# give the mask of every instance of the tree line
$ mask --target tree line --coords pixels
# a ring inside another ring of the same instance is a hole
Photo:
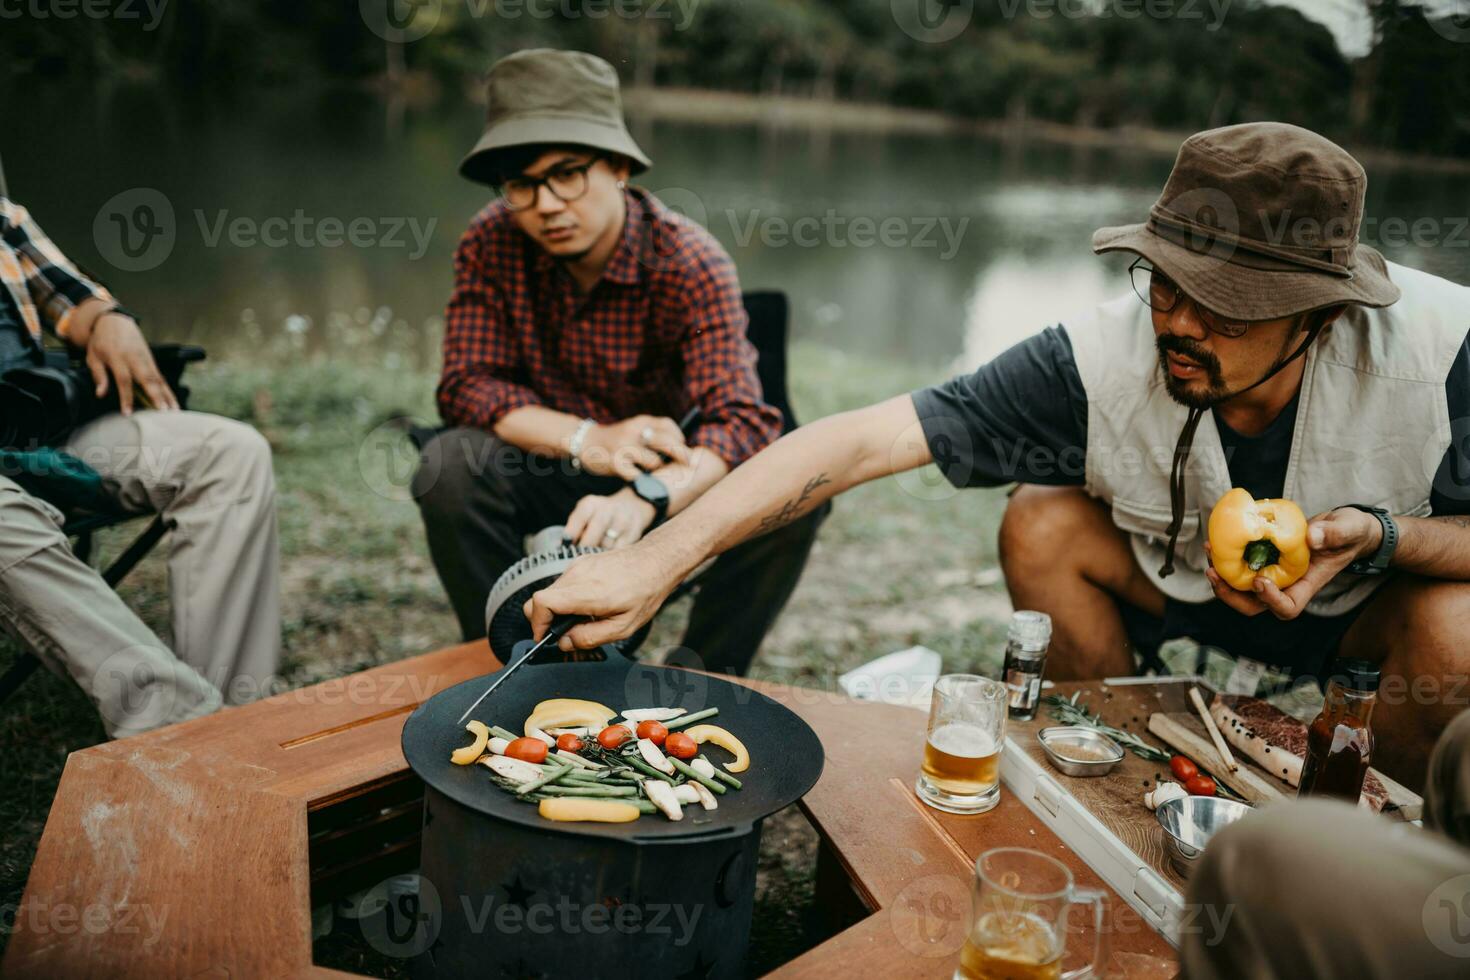
[[[87,0],[109,16],[76,15],[80,0],[27,0],[6,10],[0,44],[13,83],[38,84],[60,77],[147,79],[203,94],[312,82],[396,85],[431,79],[439,90],[458,93],[497,56],[531,45],[582,48],[609,58],[630,83],[873,102],[938,110],[976,119],[1043,120],[1097,127],[1140,126],[1186,130],[1266,118],[1295,122],[1348,142],[1437,155],[1470,156],[1470,22],[1435,16],[1406,0],[1370,1],[1375,40],[1366,57],[1345,58],[1325,28],[1287,7],[1232,0],[375,0],[371,2]],[[395,11],[410,34],[418,17],[432,17],[433,28],[417,39],[366,23],[376,1]]]

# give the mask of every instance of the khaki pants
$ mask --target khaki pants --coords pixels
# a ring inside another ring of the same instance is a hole
[[[1193,916],[1195,923],[1226,923],[1223,929],[1186,930],[1181,951],[1185,976],[1194,980],[1296,980],[1300,978],[1447,978],[1470,977],[1470,711],[1463,712],[1444,732],[1431,759],[1425,802],[1425,831],[1379,817],[1340,802],[1316,800],[1276,805],[1221,833],[1211,844],[1189,887],[1188,903],[1211,913]]]
[[[0,477],[0,622],[54,670],[64,670],[94,699],[108,734],[119,738],[208,713],[223,703],[242,703],[264,694],[280,660],[279,554],[270,450],[264,439],[248,425],[204,413],[140,411],[129,417],[108,415],[76,431],[64,448],[100,472],[110,493],[130,510],[161,513],[172,531],[166,539],[174,655],[94,572],[72,554],[57,510]]]

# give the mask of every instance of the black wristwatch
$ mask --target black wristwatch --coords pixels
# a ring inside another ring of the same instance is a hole
[[[112,303],[109,307],[103,310],[98,315],[98,319],[102,316],[115,313],[131,319],[136,323],[141,324],[141,320],[134,312],[118,303]]]
[[[1387,510],[1383,508],[1360,504],[1347,504],[1342,506],[1360,510],[1377,518],[1382,527],[1382,539],[1379,547],[1371,557],[1357,559],[1349,565],[1347,570],[1355,574],[1364,575],[1381,575],[1387,571],[1399,538],[1398,526]]]
[[[666,519],[669,505],[669,493],[665,484],[655,476],[645,472],[639,474],[632,484],[636,496],[654,506],[655,514],[651,527],[656,527]]]

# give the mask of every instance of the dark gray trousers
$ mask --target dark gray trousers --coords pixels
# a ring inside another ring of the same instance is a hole
[[[572,471],[567,461],[528,454],[477,428],[446,429],[425,446],[411,487],[424,518],[431,555],[467,641],[485,636],[485,601],[499,576],[523,556],[523,537],[564,521],[583,495],[613,493],[625,486],[622,480]],[[716,672],[745,674],[764,636],[796,587],[826,507],[775,531],[742,544],[720,556],[700,578],[683,646],[691,653],[670,660]]]

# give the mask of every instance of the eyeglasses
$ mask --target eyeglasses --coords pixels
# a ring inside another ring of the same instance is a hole
[[[1142,259],[1138,259],[1127,269],[1135,292],[1144,303],[1153,310],[1166,313],[1172,311],[1184,294],[1175,282]],[[1201,320],[1210,330],[1225,336],[1235,338],[1245,334],[1249,325],[1248,321],[1225,317],[1192,300]]]
[[[536,204],[541,186],[546,186],[555,197],[564,202],[571,202],[584,196],[588,188],[588,172],[600,159],[596,157],[584,163],[555,169],[542,177],[517,177],[506,180],[499,185],[499,194],[511,211],[523,210]]]

